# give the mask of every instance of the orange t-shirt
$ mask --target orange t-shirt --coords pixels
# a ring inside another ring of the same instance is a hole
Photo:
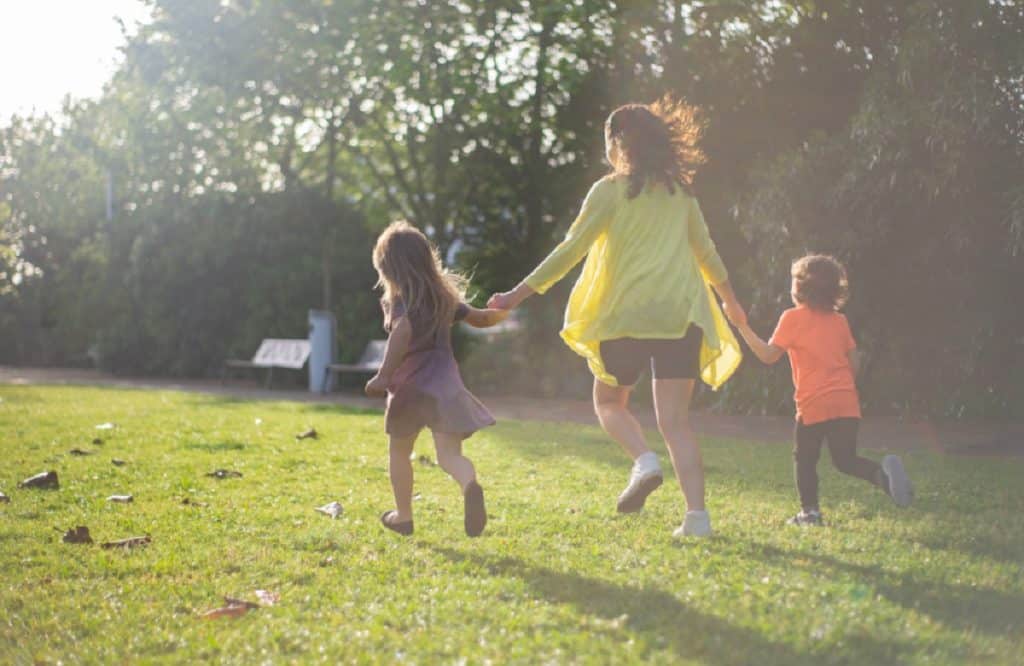
[[[790,361],[795,392],[796,417],[806,425],[838,418],[859,418],[861,414],[853,370],[849,361],[848,352],[856,348],[846,317],[841,313],[817,310],[806,306],[799,306],[784,311],[769,342],[787,351]]]

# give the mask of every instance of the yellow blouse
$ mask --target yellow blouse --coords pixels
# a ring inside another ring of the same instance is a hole
[[[730,377],[743,359],[740,348],[709,287],[726,281],[729,276],[712,240],[697,201],[679,188],[672,195],[661,185],[649,186],[635,198],[627,199],[628,178],[609,175],[593,185],[583,204],[582,209],[562,241],[524,281],[539,294],[547,291],[587,254],[587,260],[568,300],[561,335],[570,348],[586,358],[594,376],[608,385],[617,386],[615,378],[606,371],[600,355],[599,342],[623,337],[675,339],[684,336],[690,323],[698,325],[704,333],[700,356],[701,378],[715,390]]]

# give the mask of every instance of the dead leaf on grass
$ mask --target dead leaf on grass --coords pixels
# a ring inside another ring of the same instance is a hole
[[[0,503],[9,503],[10,499],[7,495],[2,492],[0,492]]]
[[[107,502],[122,503],[130,503],[134,501],[133,495],[128,494],[126,495],[112,495],[107,498]]]
[[[318,439],[318,434],[314,427],[309,429],[295,436],[296,440],[309,439]]]
[[[431,466],[435,465],[434,461],[427,455],[420,455],[418,458],[418,462],[422,465]]]
[[[97,438],[93,438],[91,443],[98,446],[104,444],[104,440],[102,438],[96,437]]]
[[[207,477],[211,477],[219,479],[232,478],[240,478],[244,475],[238,471],[223,469],[217,469],[206,474]]]
[[[337,501],[334,501],[330,503],[316,508],[315,511],[327,515],[333,519],[335,519],[342,514],[343,510],[341,503]]]
[[[280,596],[278,593],[266,590],[259,589],[255,591],[255,595],[263,606],[273,606],[280,600]]]
[[[93,454],[89,451],[83,450],[79,448],[74,448],[69,451],[69,455],[78,456],[87,456]]]
[[[151,543],[151,537],[148,535],[142,536],[132,537],[119,540],[101,543],[101,547],[108,549],[117,548],[131,549],[132,548],[144,546]]]
[[[22,481],[18,484],[18,488],[59,488],[59,480],[56,471],[45,471],[28,478]]]
[[[239,617],[245,614],[250,610],[250,606],[240,605],[230,605],[210,610],[200,614],[200,618],[209,620],[224,617]]]
[[[117,459],[116,458],[111,460],[111,463],[116,466],[123,466],[127,464],[125,460]]]
[[[186,497],[180,502],[184,505],[189,505],[201,507],[205,507],[209,504],[190,498]]]
[[[117,427],[115,423],[109,422],[99,424],[95,426],[95,430],[112,430]]]
[[[93,543],[88,527],[84,526],[78,526],[68,530],[63,535],[62,540],[67,543]]]

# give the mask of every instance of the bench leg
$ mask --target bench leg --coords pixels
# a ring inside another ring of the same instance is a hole
[[[265,384],[265,389],[270,389],[272,385],[273,371],[273,366],[269,366]]]

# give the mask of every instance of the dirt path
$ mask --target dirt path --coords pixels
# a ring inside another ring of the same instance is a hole
[[[283,400],[382,409],[383,401],[348,392],[319,395],[297,390],[264,389],[255,384],[234,382],[223,384],[214,380],[180,380],[118,377],[91,370],[56,368],[21,368],[0,366],[0,384],[40,385],[44,384],[109,386],[122,388],[195,392],[258,400]],[[907,450],[920,449],[959,455],[1024,456],[1024,424],[939,424],[927,422],[909,423],[889,419],[867,418],[862,424],[860,442],[864,448]],[[791,440],[792,420],[786,417],[728,416],[701,411],[693,414],[693,423],[699,434],[788,445]],[[484,400],[498,418],[541,421],[574,422],[589,425],[597,424],[589,401],[540,399],[504,396],[483,396]],[[655,428],[654,418],[649,409],[640,409],[638,416],[645,426]]]

